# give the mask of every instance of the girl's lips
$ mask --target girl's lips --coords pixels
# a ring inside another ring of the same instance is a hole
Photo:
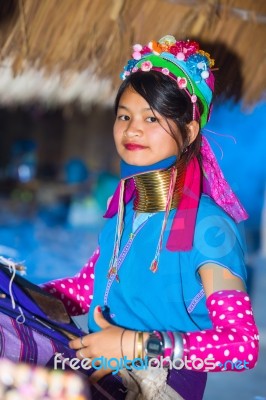
[[[127,150],[133,150],[131,151],[137,150],[141,150],[146,148],[146,147],[136,144],[132,143],[128,143],[124,145]]]

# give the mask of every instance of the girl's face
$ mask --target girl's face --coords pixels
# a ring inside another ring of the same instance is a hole
[[[155,111],[153,113],[147,101],[130,87],[127,87],[123,93],[119,102],[116,119],[114,126],[114,139],[117,151],[120,157],[128,164],[139,166],[147,166],[174,155],[178,155],[178,147],[176,142],[171,135],[169,125],[175,133],[178,129],[172,120],[167,120]]]

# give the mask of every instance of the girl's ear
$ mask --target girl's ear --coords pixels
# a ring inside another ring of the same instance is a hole
[[[187,126],[188,130],[189,134],[188,132],[189,145],[194,142],[199,132],[199,123],[197,121],[193,120]]]

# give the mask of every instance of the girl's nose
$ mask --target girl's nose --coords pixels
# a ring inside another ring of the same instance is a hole
[[[142,134],[142,130],[134,124],[130,124],[127,128],[123,133],[124,136],[128,138],[136,137],[140,137]]]

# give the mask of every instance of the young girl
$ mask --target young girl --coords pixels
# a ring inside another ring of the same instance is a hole
[[[255,367],[258,354],[258,333],[253,316],[249,297],[245,291],[245,278],[244,245],[238,223],[248,217],[223,177],[213,153],[201,130],[207,122],[210,114],[214,85],[212,69],[214,62],[194,41],[178,41],[169,34],[158,42],[152,41],[146,46],[134,45],[132,56],[122,74],[123,80],[115,101],[114,141],[121,160],[121,181],[109,204],[105,215],[107,221],[99,237],[99,246],[89,261],[75,277],[60,279],[43,285],[44,289],[63,301],[71,316],[89,312],[89,334],[70,342],[70,348],[75,349],[77,358],[134,359],[169,357],[167,383],[159,388],[155,398],[167,398],[202,399],[208,371],[243,370]],[[95,398],[125,398],[125,391],[118,376],[110,375],[112,369],[103,366],[93,374]],[[127,384],[131,388],[137,374],[128,373]],[[169,368],[174,359],[176,368]],[[133,362],[132,371],[138,366]]]

